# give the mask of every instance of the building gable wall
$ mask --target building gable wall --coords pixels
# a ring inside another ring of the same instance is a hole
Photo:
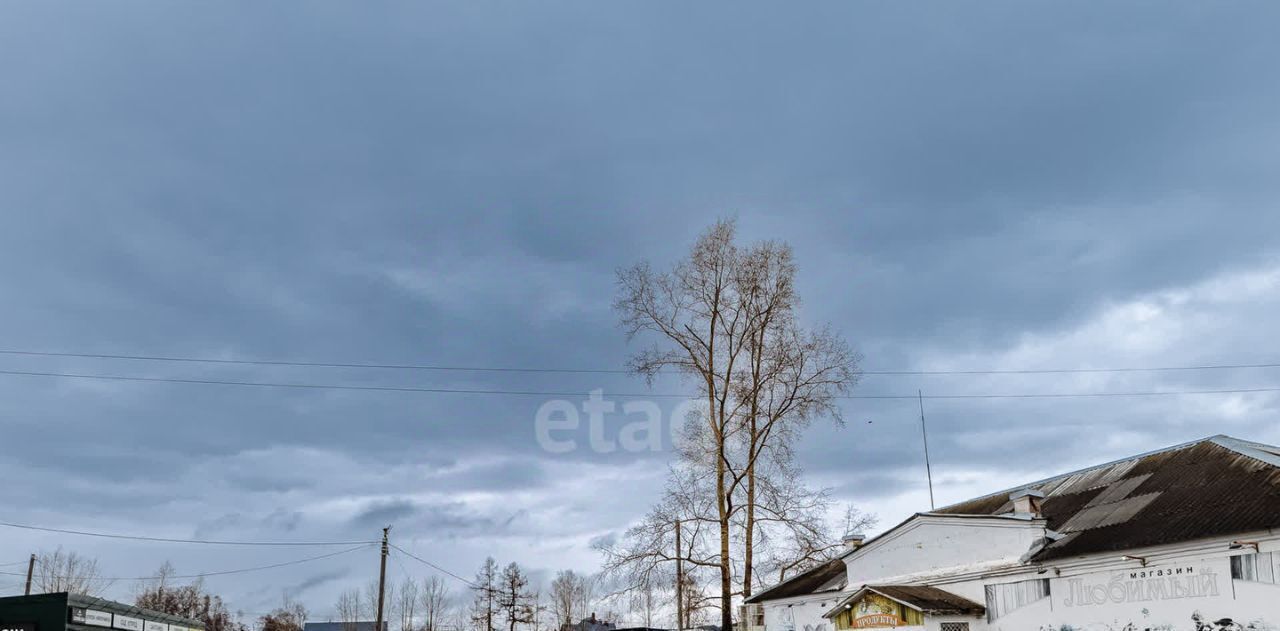
[[[912,520],[869,544],[845,559],[850,590],[866,584],[884,583],[886,579],[1001,561],[1015,562],[1030,550],[1035,542],[1046,535],[1043,522],[1002,518],[969,518],[918,516]]]

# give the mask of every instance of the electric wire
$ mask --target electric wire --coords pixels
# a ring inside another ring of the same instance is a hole
[[[172,579],[194,579],[246,573],[296,565],[334,557],[365,549],[371,548],[375,543],[367,543],[344,550],[306,558],[256,567],[207,572],[185,575],[174,575],[163,577]],[[98,581],[142,581],[163,578],[158,575],[137,577],[92,577]],[[9,572],[0,572],[0,574],[21,576],[25,576],[25,573],[20,574]],[[67,577],[54,576],[59,579]]]
[[[469,586],[475,588],[476,586],[473,582],[454,573],[436,564],[415,555],[394,544],[389,544],[389,547],[440,572]]]
[[[322,383],[244,381],[234,380],[174,378],[78,373],[0,370],[0,375],[136,382],[293,389],[359,391],[444,394],[562,397],[587,397],[589,393],[578,391],[557,391],[541,390],[444,388],[401,386],[387,386]],[[1146,391],[972,394],[939,394],[923,395],[924,399],[941,400],[1136,397],[1226,394],[1246,394],[1280,392],[1280,387],[1254,387],[1246,388]],[[672,398],[687,399],[700,397],[700,395],[685,393],[624,392],[611,394],[619,397],[642,398]],[[917,400],[917,394],[868,395],[842,395],[834,398],[845,400]]]
[[[18,529],[103,538],[168,543],[213,545],[230,546],[276,546],[280,547],[297,546],[342,546],[374,544],[378,541],[328,541],[324,542],[310,541],[243,541],[187,539],[105,533],[37,526],[7,522],[0,522],[0,526]]]
[[[624,369],[497,366],[468,366],[440,364],[407,364],[364,362],[334,362],[279,360],[231,359],[204,357],[40,351],[16,349],[0,349],[0,355],[97,359],[182,363],[293,367],[374,369],[458,372],[537,373],[568,374],[630,374],[634,371]],[[1239,363],[1235,364],[1208,364],[1179,366],[1076,368],[1012,369],[879,370],[861,370],[859,374],[886,376],[999,375],[1062,374],[1196,371],[1280,368],[1280,363]]]

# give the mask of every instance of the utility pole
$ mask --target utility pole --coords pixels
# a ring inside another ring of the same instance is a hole
[[[927,430],[924,413],[922,391],[918,389],[918,398],[920,410],[920,415],[925,456],[930,501],[931,511],[936,509],[931,471],[931,467],[927,436]]]
[[[388,536],[391,526],[387,526],[383,530],[381,549],[380,568],[378,594],[378,600],[376,610],[376,614],[375,631],[383,631],[384,601],[386,563],[389,552],[389,547]]]
[[[25,591],[25,595],[30,595],[35,563],[37,558],[36,554],[32,553],[30,556],[27,574],[26,573]]]
[[[684,604],[683,591],[684,587],[681,533],[681,521],[676,519],[675,524],[676,571],[676,609],[677,616],[676,627],[677,631],[682,631],[684,628]]]

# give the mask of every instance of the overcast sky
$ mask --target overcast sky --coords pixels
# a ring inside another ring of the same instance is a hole
[[[1277,362],[1280,330],[1280,156],[1279,9],[1273,3],[1131,2],[467,2],[4,3],[0,17],[0,349],[338,362],[617,369],[632,351],[611,310],[615,269],[644,260],[667,266],[717,217],[738,218],[742,239],[780,238],[795,246],[806,323],[832,325],[863,353],[867,370],[1081,368]],[[200,539],[341,540],[374,538],[386,523],[404,549],[469,577],[486,554],[546,572],[598,568],[590,541],[619,534],[657,497],[668,452],[548,453],[534,439],[534,415],[550,397],[269,389],[0,375],[0,499],[4,521],[82,530]],[[1074,468],[1217,433],[1280,444],[1276,394],[1261,393],[1147,398],[927,400],[939,503],[953,502]],[[847,401],[845,427],[817,423],[798,452],[811,482],[880,517],[882,528],[928,506],[915,401]],[[0,355],[0,370],[222,380],[581,392],[599,388],[614,402],[644,400],[645,382],[624,375],[431,372],[205,365]],[[1276,387],[1278,370],[1019,376],[866,376],[856,394],[1018,394]],[[60,546],[99,558],[108,576],[143,576],[168,559],[184,574],[295,560],[331,550],[214,548],[94,539],[0,529],[0,572],[19,572],[28,553]],[[326,620],[338,593],[375,576],[373,550],[208,583],[246,613],[269,610],[288,592]],[[429,573],[412,559],[395,560],[390,575]],[[109,595],[127,599],[134,583],[119,580]],[[0,574],[0,592],[13,593],[19,576]]]

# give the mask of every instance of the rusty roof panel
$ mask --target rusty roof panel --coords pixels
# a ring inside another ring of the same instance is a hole
[[[1143,495],[1135,496],[1113,504],[1115,508],[1097,527],[1104,527],[1122,524],[1133,518],[1161,495],[1160,493],[1152,493]]]
[[[1094,499],[1089,502],[1089,506],[1093,506],[1120,501],[1131,495],[1136,489],[1150,477],[1149,473],[1146,475],[1136,476],[1118,481],[1104,488]]]

